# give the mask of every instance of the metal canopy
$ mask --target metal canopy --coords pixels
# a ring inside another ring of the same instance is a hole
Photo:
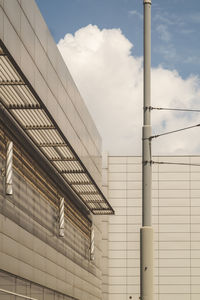
[[[67,184],[92,213],[97,215],[106,214],[114,214],[114,211],[97,185],[57,125],[42,102],[8,52],[3,44],[0,48],[0,100],[3,105],[14,118],[40,151],[45,155],[48,160],[64,179]]]

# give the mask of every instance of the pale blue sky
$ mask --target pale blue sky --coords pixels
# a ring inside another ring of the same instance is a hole
[[[187,77],[191,74],[196,74],[200,75],[200,53],[199,49],[200,43],[200,0],[152,0],[152,66],[156,67],[161,64],[164,68],[172,69],[176,69],[183,78]],[[36,0],[39,7],[56,42],[65,36],[66,32],[74,34],[77,30],[90,24],[96,25],[101,29],[105,28],[109,29],[114,28],[120,28],[125,36],[133,43],[134,47],[132,52],[134,56],[142,56],[143,30],[143,0],[48,0]]]

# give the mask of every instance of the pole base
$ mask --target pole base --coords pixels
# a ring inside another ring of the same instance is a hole
[[[143,300],[153,300],[153,228],[150,226],[145,226],[140,229],[140,294],[141,292],[140,299]]]

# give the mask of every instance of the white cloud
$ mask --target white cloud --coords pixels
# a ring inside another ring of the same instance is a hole
[[[160,39],[165,42],[169,42],[171,40],[171,36],[166,25],[165,25],[162,24],[158,25],[156,29],[160,36]]]
[[[143,19],[143,15],[139,12],[136,10],[131,10],[130,12],[129,10],[129,15],[136,16],[141,20]]]
[[[104,148],[110,152],[110,154],[125,155],[141,155],[141,136],[143,95],[143,82],[142,59],[131,55],[131,49],[133,46],[130,42],[122,33],[119,29],[106,29],[100,30],[97,26],[90,25],[77,31],[74,36],[69,33],[57,44],[69,69],[91,113],[104,142]],[[191,77],[185,80],[181,78],[177,72],[164,69],[161,67],[152,70],[152,105],[164,107],[197,107],[199,102],[200,96],[199,79],[196,77]],[[154,153],[161,154],[180,154],[197,153],[200,149],[200,143],[198,139],[200,129],[193,130],[158,138],[153,143]],[[198,123],[198,115],[183,113],[152,111],[152,119],[155,133],[176,129]]]

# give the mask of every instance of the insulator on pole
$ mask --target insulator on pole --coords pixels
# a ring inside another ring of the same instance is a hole
[[[64,237],[64,198],[60,198],[59,214],[59,235],[60,237]]]
[[[91,233],[90,248],[90,260],[94,260],[95,249],[94,238],[95,240],[94,228],[92,228]]]
[[[6,183],[5,187],[6,191],[6,195],[12,195],[13,193],[13,143],[12,141],[8,141],[6,147],[6,170],[5,175],[6,179]]]

